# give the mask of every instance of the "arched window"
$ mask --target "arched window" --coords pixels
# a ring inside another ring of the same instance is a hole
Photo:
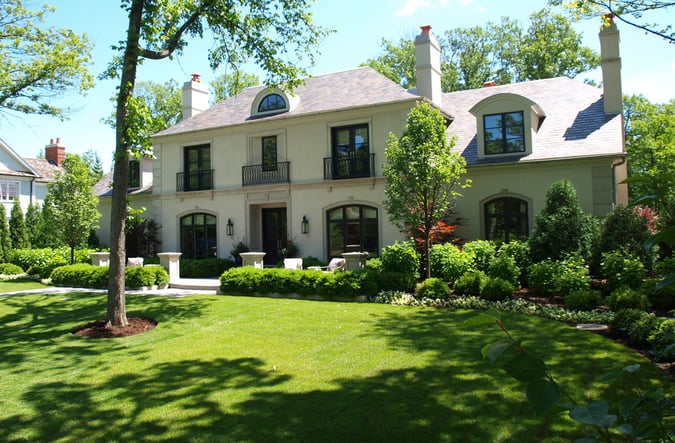
[[[327,211],[327,232],[329,257],[338,257],[344,252],[352,252],[365,251],[374,253],[378,252],[379,241],[378,234],[378,212],[376,208],[360,205],[350,205],[336,208]]]
[[[258,106],[258,112],[261,113],[273,111],[278,110],[282,110],[286,109],[287,105],[283,97],[278,94],[274,93],[266,96],[262,99]]]
[[[515,197],[504,197],[491,200],[484,204],[485,235],[486,239],[506,242],[517,239],[526,239],[529,233],[528,222],[528,205],[526,201]]]
[[[217,220],[215,216],[204,213],[195,213],[180,218],[180,225],[181,250],[183,258],[204,258],[217,256]]]

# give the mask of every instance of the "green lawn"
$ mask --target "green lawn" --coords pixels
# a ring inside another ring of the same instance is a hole
[[[367,304],[220,296],[174,298],[151,296],[127,296],[128,316],[149,316],[160,322],[152,332],[122,339],[84,339],[73,336],[70,329],[87,321],[104,318],[106,302],[104,294],[0,296],[0,441],[112,442],[117,441],[289,441],[380,441],[399,442],[474,441],[478,442],[511,441],[523,442],[564,441],[580,436],[578,428],[563,415],[543,419],[534,416],[518,383],[485,365],[480,356],[481,346],[500,335],[496,328],[466,329],[461,325],[473,312]],[[577,397],[596,394],[601,386],[591,382],[616,361],[646,363],[639,355],[602,337],[541,318],[513,315],[505,317],[514,334],[545,358],[561,383]],[[672,391],[672,382],[652,366],[644,375]]]
[[[26,280],[13,281],[12,279],[7,281],[0,281],[0,294],[5,293],[45,288],[46,286],[41,283],[36,281]]]

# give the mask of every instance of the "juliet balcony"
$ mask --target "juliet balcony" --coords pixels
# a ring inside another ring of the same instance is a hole
[[[330,157],[324,158],[324,180],[330,180],[346,179],[357,178],[370,177],[375,175],[374,152],[366,155],[359,155],[347,157]]]
[[[270,167],[270,165],[265,165],[261,164],[244,166],[242,168],[242,186],[262,185],[284,183],[290,183],[290,164],[289,160],[284,162],[278,162]]]
[[[176,186],[177,192],[186,192],[213,189],[214,177],[214,171],[212,168],[211,170],[207,170],[195,172],[180,172],[176,174]]]

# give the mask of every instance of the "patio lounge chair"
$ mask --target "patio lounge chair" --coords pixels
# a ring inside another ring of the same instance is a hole
[[[344,271],[346,266],[346,260],[343,258],[334,258],[329,262],[328,266],[320,267],[322,266],[312,266],[307,269],[320,270],[324,272]]]

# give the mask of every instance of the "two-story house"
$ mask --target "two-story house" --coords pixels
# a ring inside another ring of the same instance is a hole
[[[42,204],[47,193],[47,184],[55,179],[55,171],[62,171],[60,166],[65,158],[65,146],[61,144],[60,139],[56,138],[56,142],[53,138],[45,148],[45,159],[22,158],[10,146],[0,139],[0,202],[4,205],[8,218],[16,198],[18,199],[25,214],[30,203],[37,204]]]
[[[440,48],[427,25],[416,39],[418,89],[410,92],[368,67],[312,77],[291,93],[277,88],[254,87],[209,108],[207,90],[197,74],[184,87],[184,121],[155,135],[151,203],[147,211],[162,227],[162,250],[183,252],[183,257],[228,256],[233,244],[242,241],[254,250],[266,252],[265,263],[276,263],[281,249],[291,240],[303,255],[326,259],[354,250],[375,252],[404,237],[390,220],[383,206],[385,182],[382,176],[386,143],[390,133],[402,134],[409,110],[420,100],[427,100],[444,112],[448,123],[447,135],[455,140],[454,149],[468,161],[468,176],[474,183],[457,202],[455,214],[463,220],[459,233],[464,239],[508,239],[525,237],[532,231],[535,215],[543,208],[547,190],[554,181],[568,179],[576,186],[583,209],[601,217],[627,198],[625,186],[617,184],[626,174],[623,137],[617,31],[614,26],[600,33],[605,77],[603,90],[564,77],[450,93],[441,93]]]

